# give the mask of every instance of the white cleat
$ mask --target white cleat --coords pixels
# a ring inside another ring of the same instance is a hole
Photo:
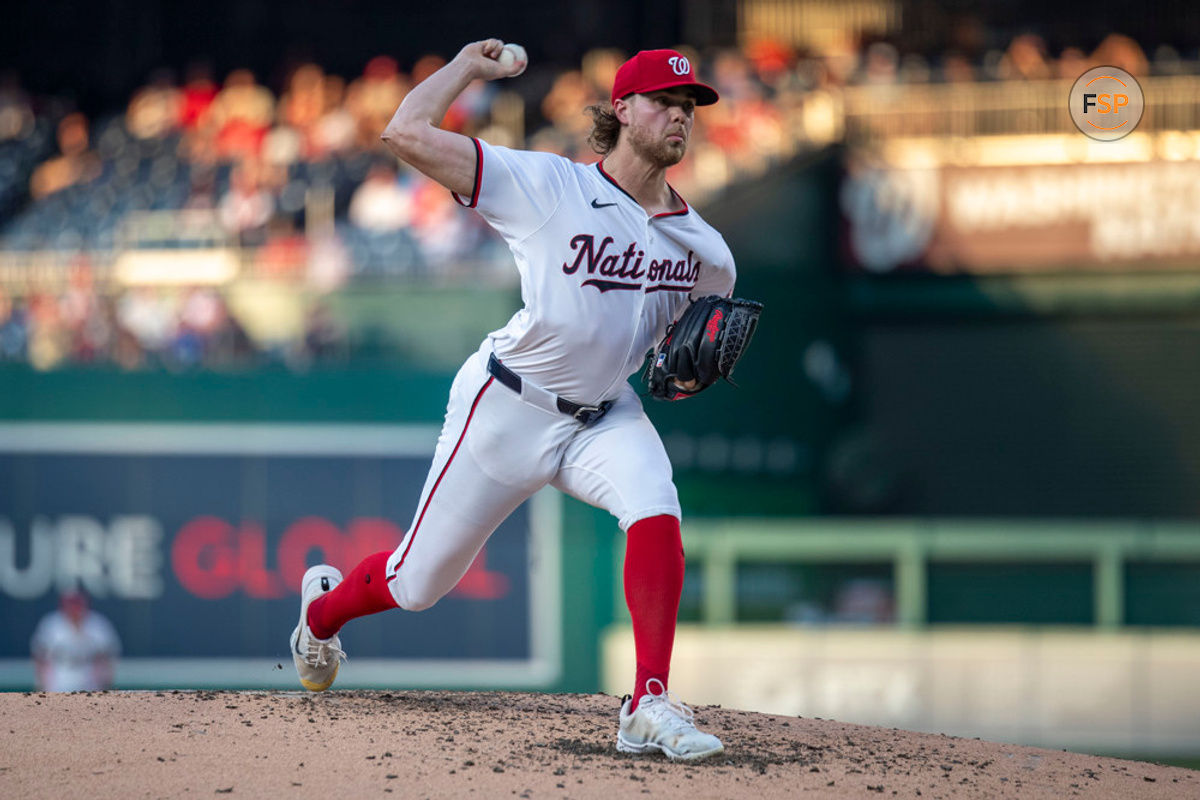
[[[329,565],[316,565],[307,570],[302,578],[301,595],[302,599],[299,622],[290,639],[293,660],[302,686],[310,691],[318,692],[328,689],[335,680],[340,662],[346,660],[346,654],[341,650],[339,637],[335,635],[325,640],[315,638],[307,624],[307,610],[312,601],[330,591],[342,581],[343,577],[339,570]]]
[[[694,725],[692,709],[666,690],[661,681],[651,677],[646,686],[648,693],[641,698],[636,711],[630,713],[632,698],[627,697],[621,706],[617,745],[618,752],[642,753],[659,750],[672,760],[698,760],[722,753],[724,748],[721,742],[716,736],[699,731]],[[653,691],[656,683],[659,692]]]

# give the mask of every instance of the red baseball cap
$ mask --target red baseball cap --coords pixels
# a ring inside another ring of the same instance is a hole
[[[689,60],[677,51],[668,49],[640,51],[618,68],[614,81],[611,101],[636,93],[647,93],[670,88],[685,87],[693,89],[697,106],[717,103],[718,94],[714,89],[695,80],[693,68]]]

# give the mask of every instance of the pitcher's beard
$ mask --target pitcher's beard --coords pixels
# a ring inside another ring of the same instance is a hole
[[[686,140],[674,142],[652,136],[643,129],[628,129],[630,144],[636,154],[654,167],[663,168],[671,167],[680,162],[686,153],[687,147]]]

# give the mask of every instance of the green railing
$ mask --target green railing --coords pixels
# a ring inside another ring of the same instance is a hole
[[[1125,567],[1128,562],[1200,562],[1200,522],[990,520],[982,521],[901,519],[879,520],[729,518],[685,521],[682,534],[689,564],[699,566],[702,589],[701,618],[705,624],[720,625],[736,623],[738,600],[737,571],[739,564],[770,562],[815,564],[884,563],[892,564],[897,626],[916,629],[928,623],[928,576],[930,564],[1008,562],[1046,564],[1091,563],[1095,626],[1110,630],[1125,624],[1126,591]],[[619,588],[615,593],[618,619],[628,619]]]

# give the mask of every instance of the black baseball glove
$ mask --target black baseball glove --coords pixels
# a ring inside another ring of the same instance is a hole
[[[719,377],[729,381],[734,368],[751,340],[763,307],[759,302],[710,295],[694,301],[674,324],[668,328],[665,336],[653,353],[644,376],[650,394],[658,400],[675,400],[696,394],[714,383]],[[676,384],[689,384],[696,381],[695,388],[685,389]]]

